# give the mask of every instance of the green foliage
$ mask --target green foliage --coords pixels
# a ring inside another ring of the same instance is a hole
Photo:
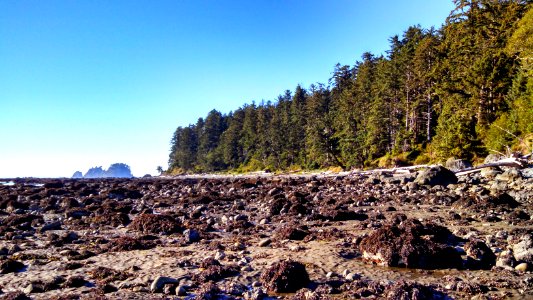
[[[533,138],[533,12],[530,1],[518,0],[454,0],[456,6],[443,26],[438,30],[411,26],[401,34],[389,39],[390,49],[386,57],[377,57],[367,52],[352,66],[336,64],[329,85],[317,84],[306,89],[298,85],[293,92],[286,90],[274,102],[246,105],[226,115],[214,110],[195,124],[177,128],[171,141],[171,152],[169,158],[169,172],[209,172],[223,170],[248,172],[268,169],[272,171],[282,170],[297,171],[304,167],[309,169],[383,167],[444,161],[449,157],[480,158],[490,150],[500,151],[513,144],[516,149],[530,151],[527,140]]]

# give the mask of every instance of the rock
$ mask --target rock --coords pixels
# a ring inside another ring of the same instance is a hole
[[[243,296],[245,300],[261,300],[267,297],[268,295],[265,293],[264,292],[262,288],[258,287],[257,288],[253,288],[252,290],[245,293],[244,294]]]
[[[152,283],[150,287],[150,291],[153,293],[162,291],[164,286],[167,284],[178,284],[179,282],[178,280],[173,278],[161,276],[158,276]]]
[[[2,299],[9,300],[31,300],[30,296],[29,298],[25,293],[18,291],[16,292],[11,292],[3,294],[2,295]]]
[[[496,257],[492,250],[484,243],[478,240],[470,240],[464,245],[464,249],[468,257],[467,258],[466,267],[469,269],[483,269],[488,270],[495,265],[496,261]]]
[[[146,234],[160,234],[158,233],[169,234],[179,232],[182,230],[180,224],[176,218],[170,215],[160,214],[139,214],[133,221],[129,226],[133,229],[142,232]]]
[[[216,281],[239,274],[239,270],[238,266],[232,265],[227,265],[223,266],[219,265],[209,265],[203,270],[199,273],[193,275],[193,280],[199,282]]]
[[[495,194],[506,190],[508,189],[508,184],[506,181],[496,180],[492,183],[492,184],[489,189],[490,189],[491,193]]]
[[[222,251],[217,251],[215,254],[215,260],[221,260],[225,258],[226,256],[224,252]]]
[[[182,285],[178,285],[180,286],[177,286],[175,290],[175,294],[178,296],[186,296],[187,294],[187,290],[186,286]]]
[[[450,184],[456,184],[458,180],[453,172],[441,166],[436,166],[421,172],[417,177],[414,182],[421,185],[429,185],[433,186],[438,185],[446,186]]]
[[[400,280],[388,288],[386,292],[386,299],[392,299],[396,300],[405,299],[445,299],[442,294],[430,287],[417,283]]]
[[[15,244],[11,245],[7,248],[7,254],[12,255],[18,252],[22,251],[22,249],[19,245]]]
[[[519,171],[515,168],[510,168],[501,174],[497,175],[495,179],[501,181],[511,182],[522,178],[522,176]]]
[[[272,240],[271,242],[271,239],[267,238],[262,240],[258,243],[259,248],[260,247],[265,247],[271,244]]]
[[[522,177],[527,178],[533,178],[533,167],[527,167],[529,168],[525,168],[520,170],[521,172]]]
[[[60,230],[61,228],[62,223],[60,221],[56,221],[45,225],[41,227],[40,232],[43,233],[50,230]]]
[[[527,234],[523,236],[522,235],[520,242],[514,245],[513,247],[513,251],[515,259],[520,262],[526,262],[532,264],[533,264],[533,237],[531,234]]]
[[[502,251],[499,255],[496,261],[496,265],[497,267],[501,267],[507,269],[512,269],[515,264],[515,259],[511,250],[506,250],[508,251]]]
[[[515,270],[524,272],[528,270],[529,269],[528,267],[528,263],[522,263],[518,264],[515,268]]]
[[[34,292],[35,290],[36,292],[36,287],[34,283],[31,283],[23,289],[23,292],[26,294],[30,294]]]
[[[291,226],[293,225],[286,225],[281,228],[277,231],[276,236],[280,239],[299,240],[303,240],[308,234],[309,236],[309,232],[306,228]]]
[[[469,168],[473,167],[472,166],[472,163],[469,161],[462,159],[449,158],[446,162],[445,165],[446,168],[454,172],[455,172]]]
[[[358,274],[352,273],[350,273],[346,275],[345,279],[349,281],[352,281],[360,279],[362,277]]]
[[[485,168],[481,169],[480,174],[483,178],[490,179],[494,179],[497,175],[501,174],[501,171],[500,171],[495,168],[491,167],[489,168]]]
[[[212,300],[218,299],[217,298],[217,294],[221,292],[217,285],[212,282],[208,282],[201,285],[195,298],[195,299]]]
[[[309,277],[304,265],[298,262],[289,260],[278,261],[262,273],[260,279],[262,283],[268,291],[279,293],[290,293],[295,292],[300,289],[307,286],[310,282]]]
[[[183,233],[188,243],[192,243],[200,241],[200,235],[198,232],[198,231],[191,229],[186,229]]]
[[[505,158],[503,155],[497,154],[489,154],[484,160],[484,164],[486,164],[493,163]]]
[[[1,274],[5,274],[10,273],[17,272],[23,269],[25,266],[24,264],[18,261],[10,259],[6,259],[8,260],[5,260],[0,263],[0,272]]]
[[[170,295],[176,293],[175,284],[165,284],[163,287],[163,293],[166,295]]]
[[[67,278],[67,280],[63,283],[64,287],[75,288],[81,287],[86,285],[88,283],[83,276],[78,275],[74,275]]]
[[[398,225],[388,225],[375,231],[361,241],[359,247],[365,261],[373,262],[383,266],[417,268],[425,269],[458,268],[462,267],[462,260],[459,254],[454,248],[447,245],[445,242],[453,236],[447,228],[432,224],[422,225],[418,220],[407,220]]]

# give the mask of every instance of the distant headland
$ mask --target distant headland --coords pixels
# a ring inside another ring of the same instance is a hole
[[[115,163],[110,165],[110,166],[106,171],[100,166],[91,168],[83,175],[81,171],[76,171],[72,176],[72,178],[133,178],[130,167],[126,164],[122,163]]]

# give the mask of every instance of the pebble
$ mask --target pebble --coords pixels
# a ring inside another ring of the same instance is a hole
[[[349,281],[353,281],[361,278],[362,277],[358,274],[352,273],[350,273],[345,276],[345,279]]]
[[[346,269],[342,272],[342,276],[345,277],[351,272],[347,269]]]
[[[526,263],[522,263],[518,264],[515,268],[515,270],[524,272],[528,270],[528,264]]]
[[[326,278],[331,278],[336,274],[333,272],[329,272],[326,274]]]

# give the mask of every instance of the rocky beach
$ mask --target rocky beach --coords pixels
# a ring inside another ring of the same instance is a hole
[[[533,168],[487,168],[475,173],[458,176],[442,166],[399,175],[386,172],[297,175],[189,176],[119,179],[1,179],[0,187],[0,286],[2,299],[264,299],[268,298],[315,299],[373,298],[382,299],[531,299],[533,295]]]

